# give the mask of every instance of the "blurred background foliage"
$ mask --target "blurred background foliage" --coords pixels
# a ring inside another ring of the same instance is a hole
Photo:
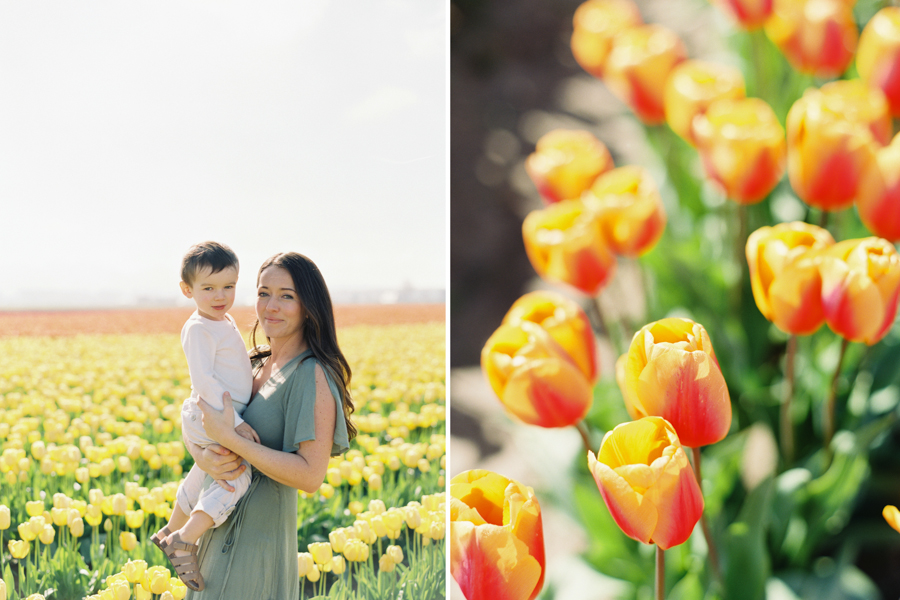
[[[539,137],[558,127],[590,131],[608,146],[616,165],[638,164],[650,169],[661,191],[670,222],[656,248],[639,260],[621,260],[613,283],[600,294],[600,304],[616,326],[606,333],[595,319],[602,373],[588,419],[595,449],[604,432],[629,419],[613,375],[615,356],[610,336],[626,343],[642,324],[668,316],[685,316],[702,324],[709,332],[730,391],[734,412],[731,434],[722,442],[704,449],[703,473],[707,520],[718,545],[724,580],[714,587],[701,534],[667,553],[668,598],[894,598],[900,596],[900,537],[880,516],[884,505],[900,503],[900,336],[897,326],[877,345],[850,344],[837,383],[837,429],[831,461],[822,449],[821,407],[829,393],[843,340],[825,326],[812,336],[798,337],[793,415],[797,459],[788,464],[778,453],[779,409],[785,391],[783,363],[788,337],[763,318],[752,297],[743,246],[746,235],[761,226],[799,219],[818,224],[822,213],[796,199],[786,176],[765,201],[747,208],[745,230],[740,229],[739,208],[704,181],[697,153],[665,125],[644,127],[619,100],[575,63],[568,45],[578,0],[454,0],[451,7],[451,368],[477,365],[481,348],[512,303],[526,291],[548,285],[537,278],[524,252],[521,230],[523,217],[543,205],[522,164]],[[662,24],[679,33],[689,56],[741,67],[749,95],[766,99],[783,125],[788,109],[807,87],[822,85],[826,80],[796,73],[762,31],[741,31],[705,0],[637,0],[645,22]],[[627,538],[613,521],[598,492],[581,452],[572,455],[572,489],[552,492],[551,501],[575,508],[589,539],[585,560],[603,574],[628,582],[624,598],[650,598],[653,572],[653,549]],[[831,214],[827,226],[837,241],[870,235],[853,208]],[[476,439],[484,433],[451,402],[452,435]],[[887,2],[859,0],[853,12],[861,28]],[[558,288],[592,314],[589,297]],[[541,597],[554,597],[551,585]],[[852,64],[844,78],[856,76]]]

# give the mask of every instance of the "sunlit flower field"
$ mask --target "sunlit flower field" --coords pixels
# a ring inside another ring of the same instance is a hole
[[[184,598],[186,590],[163,555],[148,538],[168,520],[180,479],[193,463],[181,440],[180,405],[190,393],[190,380],[177,332],[171,332],[173,317],[165,311],[151,311],[141,319],[141,333],[113,334],[79,333],[62,314],[58,329],[44,321],[37,334],[0,337],[0,598]],[[332,459],[325,484],[312,496],[301,493],[297,519],[302,596],[385,598],[403,596],[437,598],[444,595],[445,349],[443,307],[438,322],[388,324],[343,326],[339,317],[339,341],[353,371],[351,386],[356,411],[353,416],[360,433],[344,456]],[[160,314],[160,333],[147,333],[153,314]]]

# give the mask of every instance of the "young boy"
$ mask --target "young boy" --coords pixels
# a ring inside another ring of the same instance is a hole
[[[234,407],[236,430],[242,437],[259,442],[255,431],[240,417],[249,402],[252,384],[251,366],[244,342],[232,318],[227,312],[233,306],[239,266],[236,254],[227,246],[213,242],[204,242],[191,247],[183,259],[180,287],[185,296],[194,300],[197,309],[186,322],[181,333],[182,344],[188,364],[192,385],[191,397],[185,400],[182,409],[182,429],[185,439],[204,448],[216,442],[208,437],[202,425],[202,414],[197,404],[199,398],[218,410],[223,410],[222,396],[226,391],[230,393]],[[202,491],[205,473],[194,465],[178,489],[176,504],[168,524],[150,539],[169,557],[184,585],[198,592],[205,587],[197,561],[197,541],[208,529],[222,525],[250,486],[251,476],[249,464],[238,478],[230,482],[235,489],[232,493],[215,482]]]

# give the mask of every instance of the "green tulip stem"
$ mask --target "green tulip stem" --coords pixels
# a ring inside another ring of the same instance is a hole
[[[656,549],[656,565],[655,588],[655,600],[664,600],[665,596],[665,568],[664,551],[657,544]]]
[[[579,421],[573,425],[581,436],[586,452],[591,452],[592,449],[587,428],[583,421]]]
[[[709,528],[705,513],[703,513],[700,520],[701,526],[708,549],[708,556],[710,567],[716,580],[721,582],[722,578],[718,558],[718,553],[716,545]],[[701,453],[699,448],[691,448],[694,473],[702,495]]]
[[[844,357],[848,346],[850,342],[845,337],[842,341],[840,353],[834,375],[832,379],[830,393],[825,408],[825,413],[823,417],[824,437],[823,445],[826,455],[830,457],[830,449],[831,443],[835,430],[835,420],[834,416],[838,382]]]
[[[797,335],[791,335],[788,341],[785,359],[785,367],[786,391],[785,398],[781,406],[780,416],[781,436],[781,442],[785,469],[793,463],[794,455],[794,445],[793,426],[791,414],[791,405],[794,392],[795,378],[794,368],[797,345]]]

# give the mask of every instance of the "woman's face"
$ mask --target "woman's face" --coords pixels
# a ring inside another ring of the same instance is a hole
[[[302,335],[301,327],[306,318],[306,312],[303,308],[291,277],[286,269],[276,266],[270,266],[263,270],[259,277],[257,293],[256,312],[260,323],[267,337],[271,339],[287,338],[298,334]]]

